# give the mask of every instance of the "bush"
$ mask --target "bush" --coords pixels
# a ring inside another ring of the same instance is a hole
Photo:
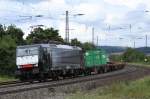
[[[15,70],[16,65],[15,64],[15,58],[16,44],[14,38],[13,40],[10,36],[6,36],[1,39],[0,40],[0,74],[2,75],[6,74],[7,75],[13,75]]]
[[[124,53],[122,56],[122,59],[126,62],[144,62],[144,60],[146,57],[146,55],[145,54],[134,49],[128,48]]]

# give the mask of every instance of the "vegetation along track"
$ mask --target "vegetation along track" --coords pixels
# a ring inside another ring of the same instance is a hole
[[[7,88],[11,87],[20,86],[32,84],[33,83],[18,81],[20,80],[16,80],[16,81],[2,82],[0,84],[0,89],[3,88]]]
[[[57,81],[53,81],[40,83],[26,84],[19,85],[13,86],[1,87],[0,90],[0,95],[8,94],[13,93],[21,92],[35,89],[51,87],[57,87],[59,86],[72,84],[84,82],[98,80],[97,83],[99,83],[99,85],[103,85],[112,83],[112,81],[127,80],[131,80],[139,78],[150,74],[150,68],[144,68],[132,66],[126,66],[124,69],[116,71],[103,74],[87,76],[85,77],[81,77],[70,79],[61,80]]]

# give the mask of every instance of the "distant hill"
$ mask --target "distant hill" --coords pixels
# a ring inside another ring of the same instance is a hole
[[[111,53],[117,53],[124,52],[127,48],[126,47],[114,46],[99,46],[96,48],[100,48],[104,50],[108,53],[110,54]]]
[[[139,47],[141,48],[136,48],[137,50],[146,54],[150,54],[150,47]]]
[[[104,50],[109,54],[114,53],[120,53],[124,52],[127,48],[127,47],[113,46],[97,46],[97,48],[100,48]],[[144,53],[148,55],[150,55],[150,47],[140,47],[135,49],[137,50]]]

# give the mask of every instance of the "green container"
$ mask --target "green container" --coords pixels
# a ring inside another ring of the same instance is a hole
[[[97,67],[101,66],[105,64],[107,64],[108,60],[108,55],[102,50],[88,50],[90,51],[86,51],[84,55],[84,66],[87,68]]]

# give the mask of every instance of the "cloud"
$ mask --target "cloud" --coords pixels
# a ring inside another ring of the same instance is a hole
[[[125,6],[131,9],[135,9],[140,3],[143,3],[143,0],[104,0],[104,1],[113,5]]]
[[[95,27],[95,39],[97,35],[98,37],[99,35],[101,45],[121,45],[128,46],[126,45],[132,46],[133,44],[131,43],[132,39],[137,37],[137,35],[142,37],[146,34],[150,36],[149,30],[150,18],[150,12],[145,13],[145,11],[150,9],[149,0],[1,0],[0,3],[1,7],[0,8],[0,22],[7,25],[11,24],[15,24],[19,27],[22,28],[25,33],[25,37],[29,34],[31,29],[30,26],[35,25],[42,24],[46,26],[47,27],[53,27],[59,29],[61,37],[65,38],[65,11],[68,10],[69,12],[70,28],[74,29],[75,30],[70,30],[70,38],[77,38],[82,41],[84,41],[82,42],[91,41],[91,31],[92,27]],[[72,15],[80,13],[85,14],[82,16],[77,16],[75,17]],[[121,37],[126,38],[120,41],[118,37]],[[144,46],[140,43],[138,43],[137,46]],[[132,26],[131,33],[130,31],[130,23]],[[41,17],[36,17],[37,15],[41,15]]]

